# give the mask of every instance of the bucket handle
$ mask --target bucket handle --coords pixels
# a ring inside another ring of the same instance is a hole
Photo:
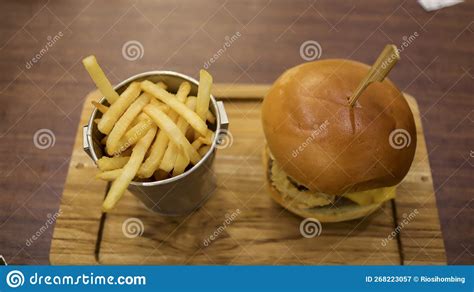
[[[94,160],[93,156],[92,155],[92,147],[89,143],[88,130],[88,125],[84,125],[86,126],[83,126],[83,148],[87,155],[93,160]]]
[[[228,116],[227,115],[224,107],[224,103],[222,101],[219,101],[215,104],[217,104],[218,118],[219,116],[220,124],[220,129],[223,130],[228,130],[229,124]]]

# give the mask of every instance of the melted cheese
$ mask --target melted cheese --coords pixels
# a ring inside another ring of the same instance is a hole
[[[346,194],[343,196],[362,206],[379,203],[395,198],[395,193],[396,187],[394,186],[392,187],[380,188],[376,189],[358,192],[354,192]]]
[[[336,197],[322,193],[307,191],[299,191],[290,181],[286,173],[281,168],[270,153],[269,154],[272,160],[272,165],[271,169],[272,177],[272,183],[280,192],[285,197],[289,197],[297,202],[301,208],[305,208],[322,207],[334,203]],[[359,205],[362,206],[381,203],[395,198],[395,194],[396,186],[394,186],[363,191],[348,193],[343,196],[347,198]]]

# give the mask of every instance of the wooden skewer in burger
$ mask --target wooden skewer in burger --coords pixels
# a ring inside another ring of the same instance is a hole
[[[315,218],[322,222],[337,222],[364,217],[375,211],[386,201],[395,198],[395,187],[405,177],[412,163],[416,147],[416,130],[413,115],[402,93],[386,76],[400,58],[395,45],[387,45],[372,67],[355,61],[342,59],[331,59],[305,63],[289,69],[278,78],[265,97],[262,106],[262,122],[267,144],[263,158],[267,175],[269,192],[274,200],[290,211],[303,217]],[[402,147],[394,140],[393,133],[403,133],[408,143]]]

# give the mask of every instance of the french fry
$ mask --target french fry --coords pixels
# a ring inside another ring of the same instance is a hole
[[[94,107],[96,107],[103,115],[108,109],[108,107],[98,102],[94,101],[90,102],[92,103]]]
[[[170,172],[173,168],[177,155],[179,151],[178,146],[171,142],[169,144],[164,155],[159,167],[162,170],[166,172]],[[177,100],[183,103],[185,102],[188,95],[191,89],[191,85],[187,82],[183,82],[180,86],[176,95]],[[172,111],[169,115],[170,119],[177,124],[179,118],[178,112]]]
[[[136,125],[133,127],[128,131],[127,131],[123,137],[123,141],[127,141],[133,144],[146,134],[148,130],[152,127],[153,123],[151,119],[149,118],[148,118],[141,121]]]
[[[120,168],[121,168],[127,163],[130,158],[131,157],[110,157],[102,156],[97,162],[98,167],[101,171],[105,171],[114,170]]]
[[[180,85],[176,94],[176,98],[182,103],[184,103],[191,90],[191,86],[189,82],[185,81],[183,81]]]
[[[199,139],[195,141],[191,144],[194,149],[198,150],[203,144],[202,139]]]
[[[122,174],[123,170],[122,168],[118,168],[118,169],[111,170],[98,173],[96,176],[96,178],[107,181],[113,181],[115,180]]]
[[[106,144],[108,137],[109,136],[105,136],[100,140],[102,141],[100,141],[102,145],[106,145]]]
[[[181,174],[184,173],[185,168],[189,165],[189,158],[188,158],[183,155],[179,155],[175,163],[172,174],[173,177]]]
[[[159,131],[149,151],[149,155],[148,156],[138,171],[137,176],[141,178],[147,178],[151,177],[156,170],[157,170],[162,159],[165,151],[168,144],[169,139],[166,133],[160,130]],[[163,104],[159,101],[153,98],[150,103],[154,100],[159,104],[158,107],[163,110],[164,113],[168,113],[170,108]],[[142,112],[142,114],[149,120],[151,119],[146,113]],[[168,108],[163,109],[162,106],[166,106]]]
[[[173,168],[173,176],[179,175],[179,174],[183,173],[185,169],[189,163],[189,158],[186,158],[182,153],[178,155]],[[191,144],[195,149],[199,149],[203,144],[208,145],[212,145],[213,132],[209,130],[207,137],[200,137]],[[196,97],[190,96],[186,104],[192,110],[194,110],[196,103]],[[185,126],[181,124],[185,120],[180,118],[178,122],[178,127]],[[179,129],[181,129],[183,133],[186,133],[188,129],[187,126]],[[190,132],[191,135],[194,132]]]
[[[163,112],[157,107],[153,105],[149,104],[142,110],[151,117],[153,121],[157,124],[160,129],[166,133],[171,141],[180,147],[182,151],[188,155],[192,163],[195,164],[199,161],[200,157],[196,150],[191,145],[184,135],[172,120]],[[186,110],[190,111],[185,105],[181,103],[182,105],[186,107]]]
[[[142,111],[133,121],[129,127],[130,128],[131,128],[140,122],[150,118],[144,113]]]
[[[216,120],[216,118],[213,113],[209,110],[208,110],[206,114],[206,120],[211,124],[215,124]],[[196,98],[198,97],[194,96],[192,97]]]
[[[158,168],[164,155],[167,146],[169,141],[168,135],[164,131],[160,130],[158,133],[156,138],[150,150],[150,154],[141,166],[137,174],[138,177],[143,178],[147,178],[151,177]]]
[[[101,93],[106,99],[110,103],[108,104],[113,104],[119,97],[118,93],[114,90],[110,82],[105,75],[103,71],[97,62],[96,57],[92,55],[83,59],[82,62],[85,68],[88,72],[91,78]]]
[[[171,109],[170,108],[169,106],[154,98],[152,98],[150,102],[150,104],[157,105],[160,109],[161,110],[165,112],[167,112]]]
[[[122,152],[117,156],[115,157],[130,157],[132,153],[133,148],[132,150],[132,148],[130,148],[126,149],[126,150]]]
[[[138,122],[143,121],[149,119],[149,118],[145,113],[141,112],[137,117],[136,119]]]
[[[150,117],[146,114],[143,112],[141,112],[134,120],[127,131],[129,130],[140,122],[147,120],[150,120]],[[169,109],[169,107],[163,104],[164,105],[159,106],[160,110],[167,112]],[[152,100],[154,100],[153,98]]]
[[[147,132],[153,126],[153,122],[149,119],[142,121],[137,124],[127,131],[120,141],[116,152],[113,153],[114,156],[116,156],[127,149],[131,146],[138,142]]]
[[[150,105],[151,104],[155,105],[160,106],[164,105],[162,102],[154,98],[150,101]]]
[[[133,121],[139,114],[142,110],[144,106],[148,104],[151,98],[150,94],[144,93],[137,99],[133,102],[115,124],[113,128],[108,137],[106,150],[109,155],[113,155],[118,149],[120,140],[127,130]]]
[[[183,103],[178,101],[172,94],[161,88],[149,81],[143,81],[141,84],[142,89],[160,100],[169,106],[173,110],[185,118],[188,123],[202,136],[206,136],[208,131],[206,123],[194,112],[189,110]]]
[[[202,141],[201,142],[205,145],[211,145],[214,137],[214,133],[211,131],[209,131],[208,135],[205,136],[207,137],[200,137],[197,139]]]
[[[105,212],[110,211],[120,199],[130,183],[132,181],[140,167],[144,158],[145,154],[150,146],[157,132],[157,128],[154,125],[146,134],[145,136],[140,139],[134,148],[131,156],[127,164],[123,167],[122,172],[112,184],[108,193],[103,203],[102,208]]]
[[[198,152],[202,158],[210,149],[210,146],[206,145],[207,146],[202,146],[202,147],[198,149]]]
[[[94,118],[94,123],[98,124],[100,121],[99,117],[98,119],[97,117],[95,120]]]
[[[177,170],[182,169],[184,172],[184,168],[189,164],[189,158],[185,157],[184,153],[178,153],[178,154],[173,164],[173,169],[178,165],[179,169]],[[184,134],[187,132],[189,125],[186,120],[182,117],[180,117],[177,123],[177,125],[181,132]],[[186,106],[191,110],[195,111],[196,101],[196,97],[192,96],[189,96],[186,102]]]
[[[177,124],[183,134],[185,134],[188,128],[189,124],[183,117],[179,117]],[[189,96],[185,103],[188,108],[193,111],[195,110],[196,102],[196,97],[193,96]]]
[[[130,105],[139,95],[141,90],[140,87],[140,83],[136,82],[132,82],[125,91],[121,94],[119,99],[115,103],[111,105],[107,111],[102,117],[100,122],[98,125],[98,130],[105,134],[109,134],[113,127],[116,122],[120,117],[126,110]]]
[[[206,119],[209,123],[214,124],[215,124],[216,120],[215,116],[208,110],[207,114],[206,115]]]
[[[200,77],[198,91],[196,106],[196,112],[199,117],[205,122],[207,117],[207,113],[209,108],[211,88],[212,84],[212,77],[206,70],[200,69]],[[199,137],[200,133],[196,132],[195,131],[194,136],[195,140]],[[205,135],[200,134],[204,137]]]
[[[160,81],[156,83],[157,86],[165,90],[167,89],[167,86],[164,82]]]
[[[169,176],[169,174],[161,170],[157,170],[153,175],[153,177],[154,177],[156,181],[167,179]]]
[[[165,104],[161,104],[163,105],[159,105],[160,110],[164,111],[162,112],[167,112],[171,110],[169,106]]]
[[[189,164],[190,160],[186,155],[179,155],[175,163],[172,175],[175,176],[182,174],[186,168]],[[202,139],[199,139],[194,141],[191,145],[193,149],[197,150],[201,147],[202,143]]]
[[[191,90],[191,86],[189,82],[184,81],[184,82],[181,83],[176,94],[176,99],[182,103],[184,103]]]
[[[210,98],[210,94],[213,80],[211,75],[205,70],[201,68],[200,73],[200,77],[198,91],[196,106],[196,112],[199,117],[204,121],[206,120],[206,116],[209,108]]]
[[[173,143],[169,142],[161,162],[158,168],[166,172],[170,172],[173,168],[177,155],[179,151],[178,147]]]

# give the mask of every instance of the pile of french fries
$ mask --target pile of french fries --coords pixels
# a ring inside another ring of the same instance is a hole
[[[209,111],[210,95],[212,83],[212,76],[204,70],[200,70],[200,81],[197,96],[189,96],[192,86],[187,82],[182,82],[175,94],[168,92],[166,84],[162,82],[154,83],[148,80],[140,82],[133,82],[119,95],[113,88],[94,56],[90,56],[83,59],[83,64],[99,90],[108,102],[108,106],[94,101],[93,104],[102,114],[101,118],[94,120],[100,132],[105,135],[101,142],[104,146],[104,156],[97,161],[100,172],[96,177],[108,181],[113,181],[102,206],[105,212],[111,210],[120,199],[132,180],[141,181],[154,181],[164,179],[182,174],[191,166],[197,164],[200,160],[209,150],[214,138],[214,132],[209,129],[215,122],[215,116]]]

